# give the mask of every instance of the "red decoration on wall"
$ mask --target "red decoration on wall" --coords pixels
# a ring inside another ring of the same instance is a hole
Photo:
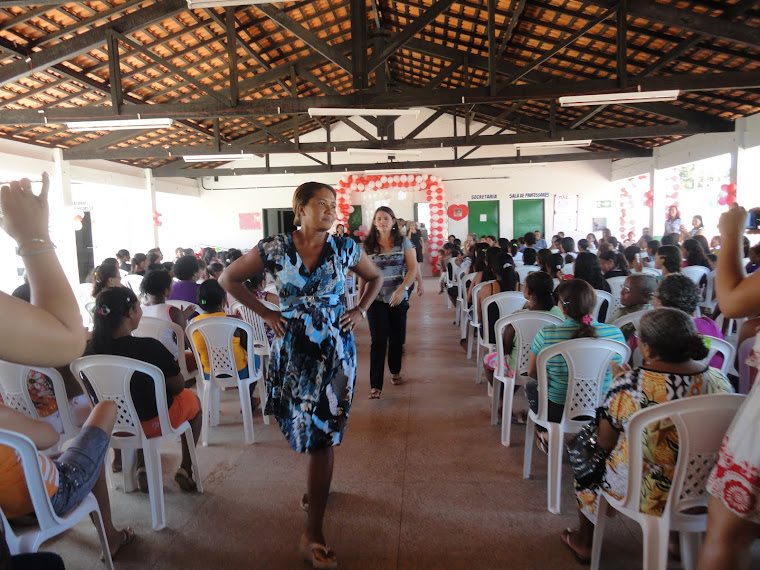
[[[467,205],[461,204],[455,204],[448,207],[447,213],[450,218],[457,221],[461,220],[468,216],[469,210]]]
[[[162,222],[160,218],[163,215],[156,211],[154,211],[153,214],[153,220],[154,226],[158,227],[162,226]]]

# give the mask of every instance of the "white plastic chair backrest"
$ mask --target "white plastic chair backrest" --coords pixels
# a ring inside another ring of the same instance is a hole
[[[37,449],[31,439],[23,434],[8,430],[0,429],[0,444],[13,448],[20,457],[25,479],[40,531],[50,530],[59,527],[68,527],[55,513],[51,503],[44,483]],[[21,541],[16,537],[3,512],[2,516],[6,539],[11,552],[18,553],[18,545]]]
[[[132,400],[130,389],[133,373],[140,372],[149,376],[153,381],[156,404],[161,432],[165,436],[174,432],[169,420],[167,403],[165,379],[163,372],[157,366],[135,359],[112,355],[93,355],[78,358],[70,366],[73,374],[82,380],[85,386],[91,388],[97,401],[113,400],[117,405],[117,417],[112,434],[127,433],[132,436],[112,435],[113,439],[125,440],[135,436],[141,442],[144,436],[137,413]]]
[[[577,431],[587,424],[589,417],[594,417],[596,409],[601,405],[604,394],[604,379],[613,357],[618,354],[626,363],[631,355],[628,345],[612,340],[595,338],[579,338],[560,342],[544,349],[537,355],[538,384],[539,394],[548,394],[547,362],[551,357],[560,356],[566,361],[568,373],[567,392],[562,422],[565,431]],[[542,396],[539,400],[538,419],[548,422],[548,406],[546,397]]]
[[[561,272],[565,275],[573,275],[574,273],[574,264],[572,263],[566,263],[562,268]]]
[[[466,294],[466,292],[469,288],[471,283],[475,276],[474,272],[462,276],[459,282],[458,293],[458,301],[464,301]]]
[[[557,278],[553,278],[553,289],[556,290],[556,289],[560,284],[561,283],[559,279]]]
[[[608,304],[604,323],[612,316],[614,300],[611,294],[601,290],[595,290],[597,298],[596,304],[592,316],[594,318],[600,322],[599,317],[601,309],[605,300]]]
[[[662,516],[675,515],[693,507],[706,507],[709,496],[705,489],[705,484],[717,459],[722,440],[737,411],[744,401],[746,396],[734,394],[715,394],[686,397],[651,406],[637,412],[631,416],[626,431],[628,445],[629,473],[642,473],[643,442],[643,430],[655,422],[671,420],[678,432],[679,450],[671,487]],[[628,477],[627,492],[620,507],[636,512],[640,511],[642,477]]]
[[[188,306],[192,306],[195,312],[199,314],[202,313],[202,309],[195,303],[183,300],[166,300],[165,303],[174,306],[183,310]]]
[[[59,442],[49,449],[57,451],[62,444],[76,436],[79,430],[74,424],[70,411],[63,378],[56,369],[43,367],[21,365],[0,360],[0,391],[5,405],[32,418],[45,421],[39,414],[29,393],[28,380],[31,372],[35,371],[45,376],[51,381],[63,431],[60,436]]]
[[[531,273],[539,270],[539,267],[534,265],[525,265],[514,268],[519,278],[520,284],[524,284],[526,276]]]
[[[530,347],[536,335],[540,329],[548,325],[560,325],[564,320],[548,312],[536,311],[527,311],[503,316],[495,322],[495,334],[497,353],[497,363],[494,372],[495,376],[506,376],[504,364],[505,353],[503,339],[504,330],[508,325],[512,325],[515,331],[514,344],[517,348],[515,374],[520,375],[526,372],[530,353]]]
[[[136,274],[130,274],[122,278],[123,284],[131,289],[139,296],[140,294],[140,288],[144,277],[140,275]]]
[[[701,362],[707,365],[716,354],[719,353],[723,356],[723,361],[720,370],[725,376],[732,368],[736,352],[736,348],[732,343],[720,338],[708,335],[704,335],[705,344],[709,343],[709,353]]]
[[[472,290],[472,307],[474,308],[477,301],[480,290],[486,285],[489,285],[495,282],[495,280],[487,280],[489,281],[484,281],[474,286]],[[476,310],[472,310],[472,322],[473,326],[478,326],[481,322]]]
[[[151,317],[142,316],[137,328],[132,332],[132,336],[139,337],[146,337],[161,340],[161,335],[163,331],[167,329],[171,331],[176,339],[177,349],[177,359],[183,378],[188,379],[192,376],[187,369],[187,364],[184,357],[185,349],[185,335],[183,329],[177,324],[172,321]]]
[[[230,379],[239,380],[233,349],[233,339],[235,332],[239,328],[246,332],[247,340],[245,348],[248,355],[247,362],[250,380],[260,377],[262,373],[261,366],[255,368],[254,347],[254,331],[250,324],[241,319],[226,317],[207,317],[209,318],[198,319],[189,324],[186,330],[187,335],[201,373],[201,362],[199,353],[193,337],[193,332],[199,332],[203,337],[208,355],[210,380],[229,384]]]
[[[681,268],[681,272],[692,280],[695,284],[700,285],[703,278],[706,278],[710,271],[708,268],[701,266],[689,266]]]
[[[629,314],[619,318],[615,320],[612,324],[617,327],[620,328],[628,324],[632,324],[637,331],[639,326],[642,316],[648,312],[648,310],[641,310]]]
[[[653,267],[642,267],[641,273],[644,274],[654,275],[655,277],[663,275],[662,274],[661,270],[658,269]]]
[[[239,302],[235,302],[230,309],[230,314],[234,315],[238,315],[253,328],[253,333],[254,349],[260,349],[268,354],[270,347],[265,324],[262,318],[252,310]],[[265,300],[259,300],[265,307],[271,310],[280,311],[278,306]]]
[[[704,293],[704,303],[708,304],[717,303],[715,292],[715,283],[716,271],[712,269],[707,275],[707,282],[706,287]]]
[[[457,279],[460,269],[456,263],[456,259],[457,258],[453,257],[446,261],[446,270],[445,274],[447,287],[455,286]]]
[[[622,289],[627,278],[626,276],[620,276],[618,277],[613,277],[606,279],[606,280],[609,285],[611,290],[611,294],[613,298],[614,306],[610,310],[614,313],[621,305],[620,301],[621,297]]]
[[[481,311],[483,325],[483,334],[479,336],[484,343],[488,337],[488,332],[490,328],[495,328],[495,322],[492,327],[489,317],[489,307],[495,303],[498,308],[499,318],[510,315],[524,307],[527,301],[521,292],[507,291],[494,294],[483,300]],[[494,334],[494,339],[500,338]],[[494,341],[498,344],[498,340]]]

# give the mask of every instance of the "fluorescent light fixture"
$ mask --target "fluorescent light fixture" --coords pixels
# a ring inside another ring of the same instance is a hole
[[[522,162],[518,163],[499,164],[491,165],[491,170],[497,170],[517,168],[532,167],[545,167],[549,163],[543,162]]]
[[[566,140],[533,142],[519,143],[514,144],[515,149],[520,150],[534,148],[552,148],[575,147],[587,147],[591,145],[592,141],[591,139],[587,139],[583,140]]]
[[[559,100],[561,107],[567,107],[616,104],[636,103],[651,102],[666,102],[676,100],[680,94],[680,90],[662,90],[660,91],[638,92],[627,92],[589,95],[560,97]]]
[[[267,4],[272,3],[272,0],[217,0],[219,1],[211,0],[203,0],[197,1],[191,0],[187,0],[187,4],[189,9],[198,8],[208,8],[232,6],[262,4]]]
[[[144,119],[141,118],[137,119],[100,120],[88,121],[75,121],[66,123],[68,128],[72,132],[107,131],[142,129],[157,129],[168,128],[172,126],[174,120],[167,118],[156,118]]]
[[[380,170],[364,170],[365,174],[390,175],[396,175],[414,173],[420,173],[422,169],[416,168],[398,168],[400,169]]]
[[[422,155],[422,151],[418,150],[405,150],[401,149],[397,150],[389,149],[373,149],[350,148],[346,151],[350,155],[362,155],[391,156],[413,156],[418,157]]]
[[[308,113],[310,117],[321,116],[372,116],[376,117],[381,116],[412,116],[417,117],[419,114],[419,109],[382,109],[360,108],[309,108]]]
[[[187,155],[183,156],[184,161],[190,163],[216,161],[231,161],[245,159],[251,159],[255,158],[255,155],[251,153],[230,153],[228,154],[209,154]]]

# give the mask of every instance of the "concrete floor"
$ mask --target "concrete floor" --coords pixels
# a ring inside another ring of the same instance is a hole
[[[343,568],[412,569],[571,568],[580,566],[560,540],[560,532],[577,521],[570,470],[564,466],[562,515],[551,515],[546,508],[546,456],[534,452],[532,479],[522,479],[524,427],[512,429],[512,448],[501,447],[499,428],[490,426],[490,409],[485,384],[474,384],[474,360],[468,361],[458,344],[458,329],[452,325],[454,310],[446,309],[435,280],[427,279],[425,296],[414,296],[410,311],[402,386],[391,386],[388,374],[381,400],[368,401],[369,334],[365,323],[357,331],[359,366],[356,393],[344,444],[337,449],[333,487],[327,510],[325,533]],[[131,525],[139,536],[116,557],[117,569],[306,568],[296,551],[306,518],[298,504],[305,487],[306,458],[291,451],[275,423],[264,427],[260,415],[255,417],[256,444],[245,446],[236,392],[222,393],[222,425],[210,431],[209,448],[198,447],[205,490],[203,495],[183,494],[171,478],[179,462],[179,444],[168,445],[162,457],[168,527],[160,532],[151,531],[148,495],[111,491],[115,525]],[[618,569],[641,568],[641,533],[636,524],[619,516],[608,523],[602,565]],[[45,544],[43,548],[62,554],[68,568],[101,568],[99,542],[88,519],[64,535]]]

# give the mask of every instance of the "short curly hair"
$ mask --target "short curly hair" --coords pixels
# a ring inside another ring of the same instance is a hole
[[[692,316],[698,304],[701,299],[697,285],[688,277],[681,273],[672,273],[661,280],[657,290],[656,295],[662,305],[666,307],[670,307],[678,309]]]

